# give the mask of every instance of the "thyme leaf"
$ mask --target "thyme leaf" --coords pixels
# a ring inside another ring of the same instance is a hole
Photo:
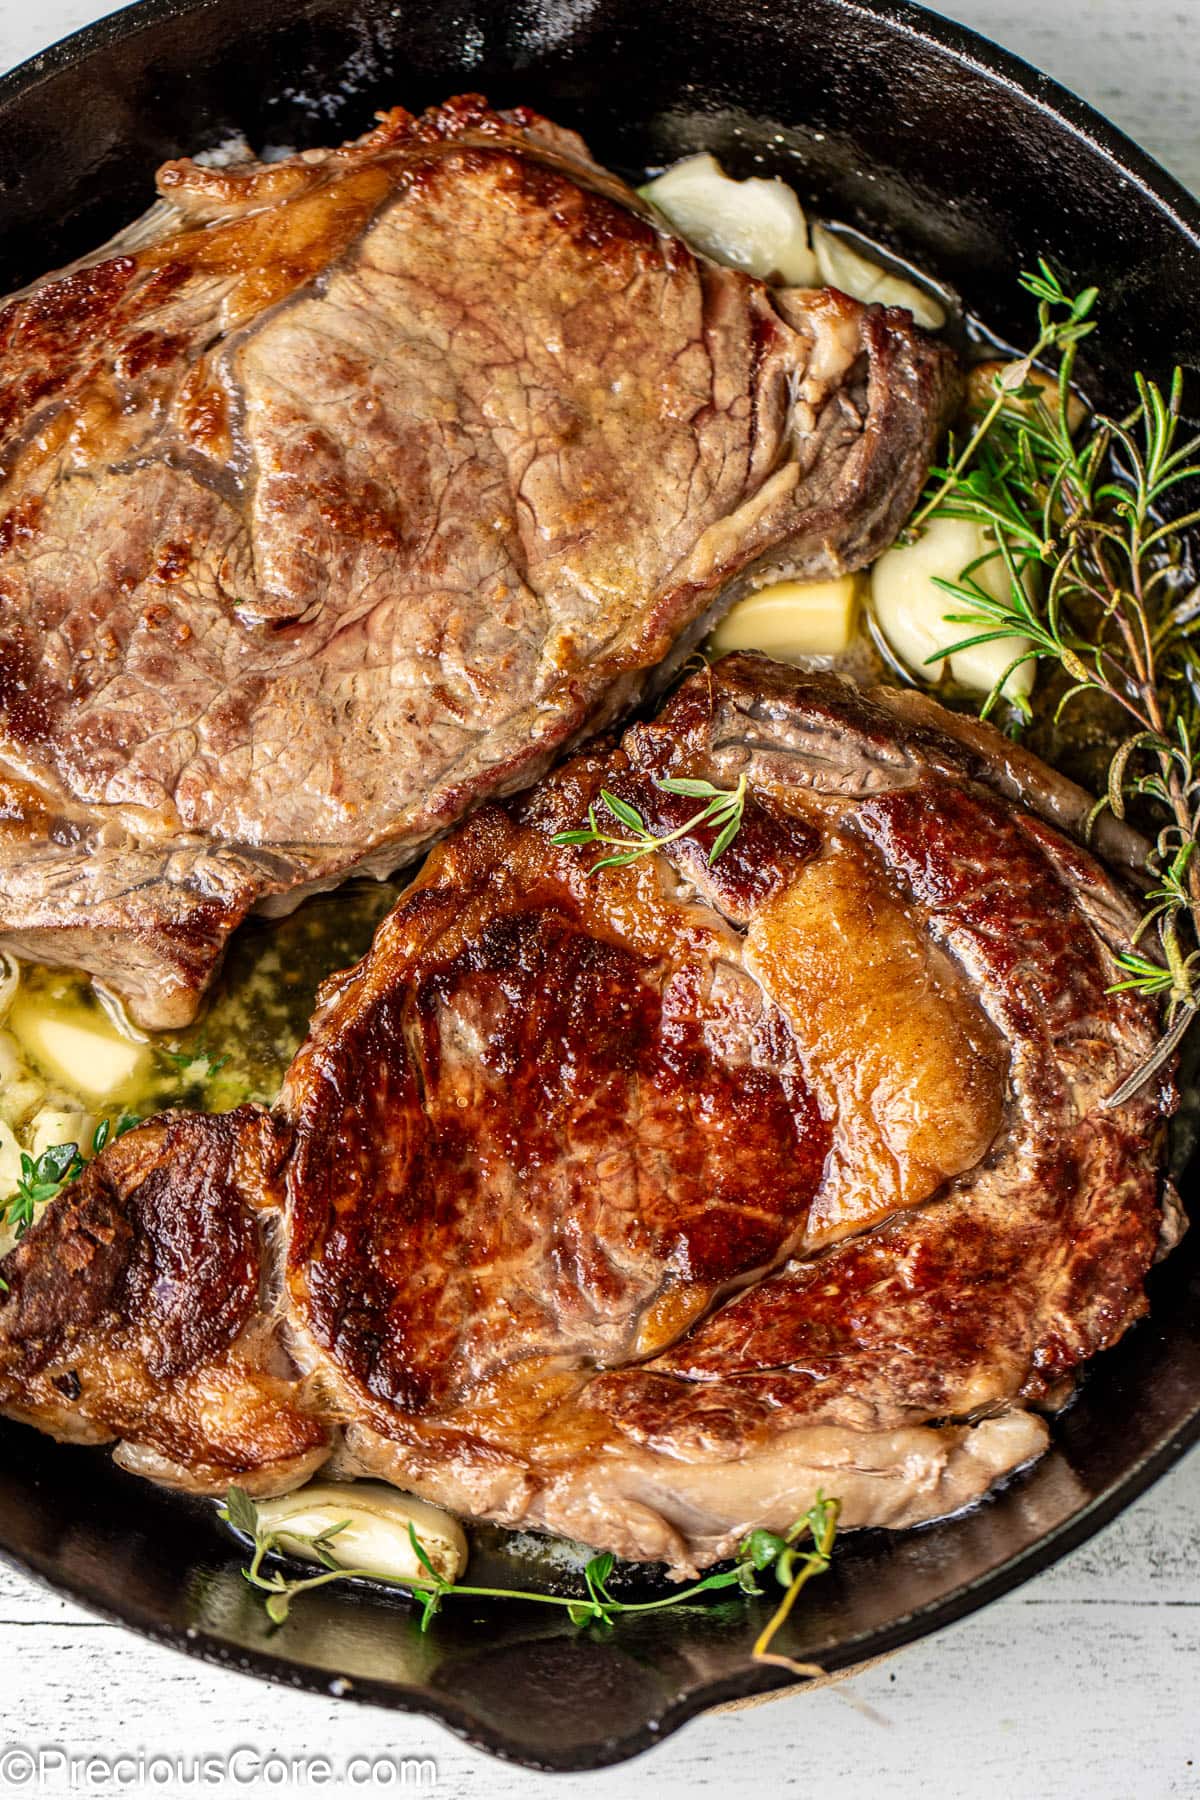
[[[188,1082],[198,1084],[208,1081],[227,1065],[230,1059],[228,1054],[217,1057],[212,1054],[205,1042],[201,1041],[192,1047],[179,1050],[169,1050],[161,1045],[157,1047],[159,1056],[164,1060],[173,1065]]]
[[[0,1225],[21,1237],[33,1222],[37,1208],[56,1198],[66,1186],[77,1178],[85,1166],[85,1159],[76,1141],[46,1147],[36,1158],[24,1150],[20,1156],[21,1171],[15,1191],[0,1207]],[[106,1116],[99,1122],[93,1134],[89,1156],[98,1155],[111,1137],[119,1136],[140,1122],[135,1115],[122,1114],[115,1124]],[[6,1284],[0,1283],[0,1291],[7,1291]]]
[[[808,1677],[821,1676],[824,1672],[819,1665],[800,1663],[769,1648],[789,1616],[803,1588],[813,1577],[826,1571],[830,1566],[840,1511],[840,1500],[825,1498],[819,1491],[815,1503],[787,1535],[784,1548],[774,1563],[776,1579],[786,1590],[773,1615],[755,1643],[753,1655],[756,1660],[787,1668],[790,1672]],[[798,1557],[797,1542],[807,1531],[812,1541],[812,1549]]]
[[[1092,415],[1081,428],[1072,416],[1074,370],[1079,343],[1094,328],[1095,288],[1071,296],[1045,261],[1020,283],[1038,302],[1038,335],[1029,353],[993,379],[993,394],[961,452],[936,469],[907,530],[910,537],[935,516],[969,520],[986,529],[1005,570],[999,598],[979,584],[978,561],[953,581],[937,582],[955,604],[946,619],[963,627],[963,637],[938,652],[939,659],[976,644],[1019,635],[1029,641],[993,686],[980,711],[985,718],[999,704],[1012,669],[1029,660],[1059,665],[1069,680],[1055,719],[1083,695],[1100,696],[1125,715],[1129,732],[1111,758],[1104,794],[1091,814],[1089,830],[1106,810],[1123,820],[1131,804],[1156,834],[1147,859],[1149,886],[1133,952],[1118,957],[1121,976],[1110,991],[1138,993],[1164,1006],[1164,1037],[1144,1064],[1106,1099],[1111,1107],[1132,1098],[1163,1065],[1200,1009],[1200,655],[1200,596],[1187,559],[1186,534],[1200,522],[1200,509],[1167,518],[1181,487],[1200,484],[1200,437],[1184,428],[1182,370],[1163,388],[1140,373],[1134,379],[1134,404],[1125,416]],[[1032,380],[1037,363],[1050,365],[1053,382]]]
[[[704,1593],[736,1588],[751,1597],[762,1597],[755,1576],[771,1569],[785,1594],[755,1645],[754,1656],[802,1674],[822,1674],[815,1665],[798,1664],[768,1649],[807,1581],[830,1566],[841,1502],[818,1495],[814,1504],[784,1535],[757,1528],[740,1542],[737,1562],[660,1599],[628,1602],[613,1594],[608,1584],[616,1562],[611,1552],[601,1552],[589,1560],[583,1572],[584,1596],[549,1595],[535,1591],[470,1585],[451,1581],[437,1570],[411,1520],[408,1526],[409,1541],[424,1575],[405,1579],[364,1568],[339,1565],[329,1545],[350,1522],[345,1520],[311,1537],[263,1524],[254,1501],[241,1487],[231,1486],[218,1515],[252,1543],[251,1562],[241,1571],[248,1584],[265,1595],[265,1610],[274,1624],[284,1623],[297,1596],[343,1580],[368,1579],[408,1591],[421,1606],[420,1629],[426,1632],[445,1600],[452,1597],[515,1600],[556,1608],[577,1628],[593,1625],[608,1629],[619,1617],[661,1611],[688,1604]],[[280,1569],[264,1567],[270,1557],[286,1555],[281,1539],[305,1547],[324,1566],[322,1574],[288,1579]],[[798,1548],[806,1533],[812,1537],[812,1549],[802,1554]]]
[[[659,836],[652,832],[637,809],[605,788],[599,796],[606,811],[633,836],[619,837],[608,834],[598,819],[595,803],[588,807],[588,827],[559,832],[550,841],[560,847],[593,844],[606,847],[611,851],[591,865],[590,875],[606,868],[627,866],[705,826],[717,828],[717,834],[708,853],[708,863],[713,864],[731,844],[742,826],[747,787],[744,774],[733,790],[724,790],[707,781],[684,777],[654,778],[654,785],[662,792],[703,800],[705,804],[680,826]]]

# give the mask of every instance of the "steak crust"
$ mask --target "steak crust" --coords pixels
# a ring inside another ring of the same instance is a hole
[[[176,1027],[191,1018],[231,931],[252,906],[280,910],[355,869],[383,875],[410,859],[482,799],[528,785],[577,737],[618,717],[666,658],[680,658],[736,592],[776,571],[816,577],[865,565],[891,541],[917,495],[954,377],[950,356],[917,333],[907,313],[863,307],[834,292],[780,291],[698,259],[574,138],[524,110],[499,115],[471,97],[415,117],[397,108],[360,142],[275,163],[212,169],[177,161],[159,172],[162,206],[104,253],[12,300],[0,321],[0,942],[23,954],[85,966],[123,996],[140,1024]]]
[[[334,1469],[380,1476],[467,1516],[551,1530],[685,1573],[725,1556],[752,1525],[786,1528],[821,1488],[841,1498],[846,1525],[907,1525],[952,1512],[1040,1450],[1071,1374],[1139,1319],[1163,1221],[1163,1124],[1175,1101],[1170,1076],[1116,1109],[1104,1102],[1155,1043],[1156,1014],[1140,997],[1109,991],[1136,915],[1106,870],[1033,809],[1061,816],[1075,802],[1050,772],[928,706],[737,655],[687,680],[655,720],[569,762],[525,797],[485,807],[433,852],[358,966],[329,982],[275,1112],[188,1123],[198,1143],[221,1143],[216,1175],[183,1176],[154,1123],[113,1147],[4,1264],[11,1291],[0,1313],[0,1404],[60,1432],[88,1419],[171,1462],[171,1478],[216,1489],[213,1444],[167,1436],[150,1402],[97,1402],[88,1373],[131,1326],[119,1299],[103,1313],[59,1283],[44,1298],[45,1259],[89,1194],[114,1210],[114,1259],[125,1267],[121,1220],[159,1240],[126,1169],[163,1167],[243,1235],[246,1200],[278,1221],[283,1273],[271,1319],[296,1368],[287,1403],[336,1440]],[[696,828],[635,865],[590,873],[596,851],[553,844],[608,789],[640,810],[657,834],[684,824],[695,804],[655,785],[666,775],[732,785],[744,774],[749,793],[741,832],[713,864],[710,831]],[[185,1395],[248,1329],[241,1286],[206,1302],[213,1321],[166,1387]],[[293,1481],[291,1451],[267,1440],[241,1463],[264,1488]],[[46,1394],[68,1366],[81,1370],[82,1391],[70,1405]]]
[[[118,1460],[161,1481],[219,1491],[235,1480],[257,1493],[279,1491],[303,1481],[329,1458],[331,1427],[303,1404],[289,1359],[275,1340],[263,1223],[256,1214],[271,1192],[285,1140],[268,1115],[251,1107],[221,1117],[167,1114],[121,1137],[62,1194],[5,1259],[6,1299],[0,1345],[0,1389],[7,1413],[76,1443],[119,1443]]]

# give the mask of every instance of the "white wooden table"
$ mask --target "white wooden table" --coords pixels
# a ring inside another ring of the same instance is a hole
[[[549,1795],[614,1800],[653,1782],[662,1800],[726,1792],[733,1783],[751,1782],[760,1795],[817,1794],[824,1800],[1009,1800],[1157,1800],[1161,1796],[1200,1796],[1200,1455],[1198,1451],[1102,1536],[1009,1598],[849,1683],[740,1714],[697,1721],[647,1760],[593,1777],[541,1778],[503,1767],[461,1746],[435,1725],[266,1687],[238,1675],[213,1672],[95,1621],[5,1571],[0,1576],[0,1800],[21,1765],[4,1761],[4,1745],[61,1745],[80,1755],[229,1753],[237,1747],[330,1757],[342,1767],[353,1754],[431,1756],[438,1766],[437,1794],[502,1800]],[[1199,0],[961,0],[939,9],[1006,43],[1096,103],[1190,185],[1200,190],[1200,29]],[[109,9],[92,0],[0,0],[0,69]],[[256,1796],[281,1791],[264,1779],[213,1790]],[[186,1794],[191,1787],[156,1784],[146,1791]],[[69,1791],[61,1777],[40,1790],[57,1796]],[[75,1790],[115,1793],[115,1785]]]

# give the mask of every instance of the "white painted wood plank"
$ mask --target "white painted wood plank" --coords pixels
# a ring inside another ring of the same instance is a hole
[[[964,24],[1020,55],[1093,104],[1194,191],[1200,190],[1200,145],[1195,96],[1200,63],[1200,13],[1195,0],[951,0],[930,9]]]
[[[80,1753],[230,1751],[240,1745],[345,1760],[355,1754],[431,1755],[439,1764],[438,1794],[505,1800],[552,1795],[617,1800],[654,1781],[662,1800],[721,1793],[750,1780],[763,1796],[817,1792],[833,1800],[938,1800],[948,1794],[980,1800],[1119,1800],[1200,1795],[1200,1453],[1196,1453],[1102,1536],[1006,1600],[838,1688],[696,1723],[645,1762],[597,1777],[548,1780],[493,1764],[430,1724],[262,1686],[246,1678],[203,1668],[95,1621],[10,1571],[0,1570],[0,1692],[7,1696],[0,1733],[0,1798],[5,1744],[67,1744]],[[1200,135],[1192,99],[1200,77],[1200,25],[1195,0],[962,0],[940,9],[1007,44],[1092,100],[1191,185],[1200,189]],[[0,0],[0,68],[9,66],[106,9],[86,0]],[[280,1790],[261,1780],[220,1790],[255,1796]]]
[[[247,1678],[197,1667],[92,1621],[7,1572],[0,1584],[0,1691],[21,1696],[19,1718],[0,1739],[34,1745],[62,1743],[97,1754],[226,1752],[239,1745],[300,1756],[432,1756],[439,1766],[439,1792],[497,1797],[587,1793],[606,1800],[633,1793],[650,1768],[666,1799],[721,1788],[750,1770],[764,1795],[784,1794],[810,1781],[838,1800],[893,1798],[965,1793],[983,1800],[1006,1800],[1013,1793],[1084,1800],[1200,1793],[1200,1693],[1200,1455],[1194,1455],[1102,1536],[1011,1597],[837,1689],[697,1722],[637,1769],[554,1781],[494,1767],[425,1720],[402,1718],[260,1686]],[[274,1790],[263,1781],[238,1790],[257,1796]]]

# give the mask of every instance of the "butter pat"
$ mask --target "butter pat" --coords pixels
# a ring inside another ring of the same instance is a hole
[[[760,650],[782,661],[817,655],[837,655],[847,650],[854,635],[859,599],[859,577],[849,576],[812,583],[785,581],[766,586],[734,605],[714,630],[709,643],[714,652],[722,655],[734,650]]]
[[[92,1105],[105,1105],[120,1099],[134,1088],[150,1057],[148,1046],[123,1038],[107,1020],[82,1011],[60,1011],[40,1006],[21,994],[10,1013],[8,1025],[21,1044],[27,1057],[52,1081],[70,1090]]]

